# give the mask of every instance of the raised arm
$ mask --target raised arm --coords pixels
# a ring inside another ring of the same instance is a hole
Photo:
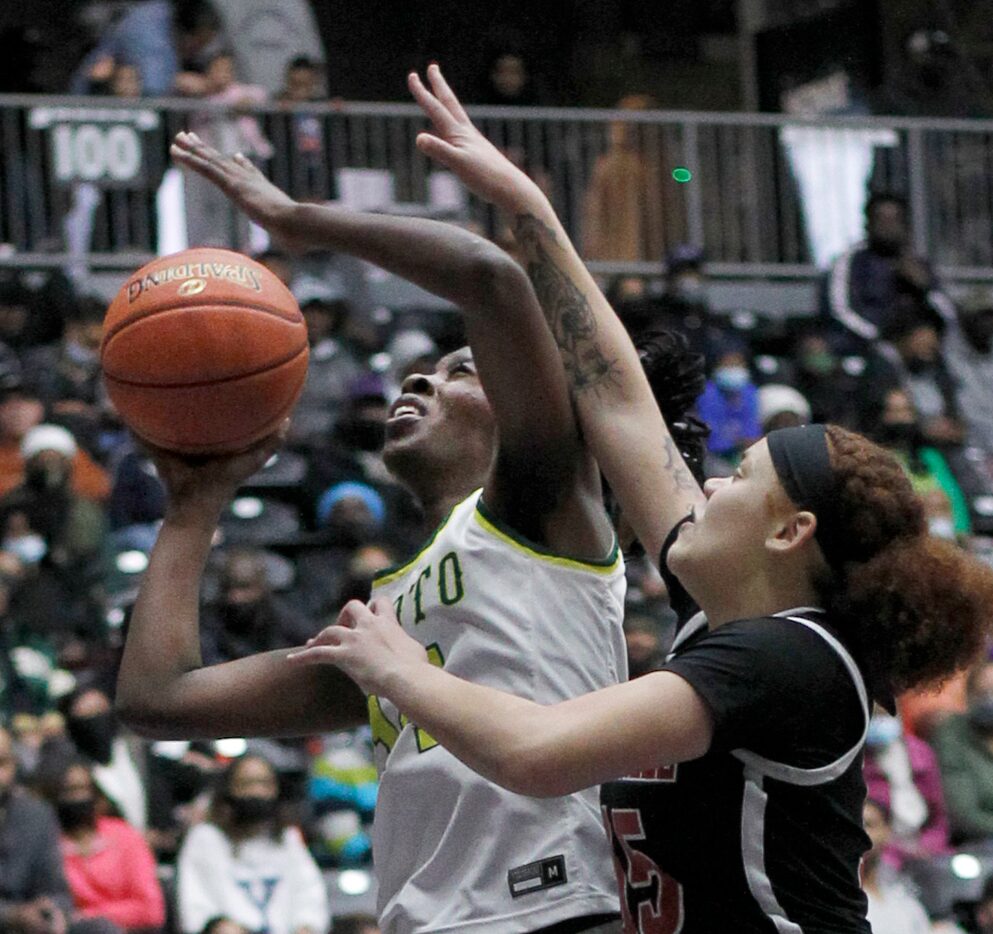
[[[322,732],[361,724],[366,718],[365,698],[350,680],[332,669],[296,672],[285,662],[286,650],[262,654],[203,668],[200,651],[199,618],[200,580],[221,511],[240,484],[266,461],[281,440],[275,437],[246,454],[194,465],[164,452],[155,452],[156,464],[169,496],[167,511],[130,620],[118,682],[116,705],[120,718],[140,734],[157,738],[217,738],[231,736],[290,736]]]
[[[488,505],[527,534],[543,537],[549,545],[586,557],[607,552],[611,536],[600,506],[597,479],[581,443],[567,383],[555,356],[555,342],[540,313],[534,291],[524,272],[496,245],[455,225],[424,219],[354,212],[331,206],[297,203],[274,186],[245,157],[223,157],[192,134],[179,134],[172,149],[175,160],[213,182],[248,215],[290,248],[324,248],[348,253],[375,264],[456,304],[462,311],[477,371],[497,420],[499,442],[497,468],[486,490]],[[543,527],[521,528],[520,523],[557,508],[561,514]]]
[[[631,340],[573,247],[543,192],[478,132],[435,65],[428,68],[430,91],[415,74],[408,79],[411,91],[434,125],[435,134],[423,133],[418,137],[419,149],[454,172],[474,193],[498,206],[513,218],[514,230],[526,258],[527,270],[560,354],[576,405],[584,438],[648,554],[657,562],[663,540],[674,525],[704,498],[701,490],[683,461],[659,411]]]

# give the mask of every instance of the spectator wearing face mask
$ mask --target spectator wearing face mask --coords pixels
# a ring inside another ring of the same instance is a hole
[[[226,553],[221,571],[217,598],[204,608],[201,627],[202,658],[205,665],[217,664],[253,654],[302,644],[318,630],[316,624],[273,593],[264,556],[259,550],[238,547]]]
[[[884,848],[884,856],[891,865],[899,869],[907,860],[938,855],[948,851],[948,826],[940,772],[935,753],[925,742],[905,732],[901,720],[877,706],[871,718],[865,747],[864,772],[868,797],[886,807],[890,817],[890,836]]]
[[[946,364],[942,353],[941,336],[945,329],[933,317],[927,316],[915,302],[903,300],[901,304],[901,313],[882,331],[889,344],[885,349],[885,356],[892,367],[895,379],[911,398],[919,415],[921,435],[929,445],[949,450],[961,444],[965,436],[965,428],[959,413],[956,383]]]
[[[948,539],[971,533],[971,524],[968,503],[942,452],[928,444],[921,430],[920,421],[912,400],[905,390],[897,386],[890,386],[867,398],[864,429],[869,436],[895,456],[902,464],[915,490],[924,500],[931,534]]]
[[[210,920],[222,917],[233,921],[252,931],[266,931],[270,934],[322,934],[329,929],[330,918],[324,882],[297,829],[287,825],[281,814],[277,774],[266,759],[248,754],[234,761],[222,778],[212,804],[208,820],[190,829],[179,854],[177,865],[177,897],[180,926],[183,934],[199,934]]]
[[[736,462],[744,450],[760,438],[762,433],[759,417],[758,390],[752,379],[748,364],[747,347],[741,342],[727,337],[715,350],[709,378],[698,403],[700,419],[711,428],[707,446],[711,453]]]
[[[944,343],[944,355],[950,372],[958,386],[958,406],[967,427],[967,442],[993,457],[993,407],[989,404],[993,396],[993,292],[987,289],[977,289],[968,295],[959,307],[957,320],[948,328]]]
[[[965,714],[952,714],[937,726],[933,734],[933,743],[940,765],[953,842],[969,842],[993,839],[993,662],[985,661],[971,671],[966,686],[968,708]]]
[[[27,387],[21,380],[0,388],[0,496],[4,495],[21,483],[24,479],[25,463],[21,448],[22,442],[29,431],[42,423],[45,415],[45,405],[38,393]],[[79,496],[99,502],[106,499],[110,490],[110,483],[106,472],[78,445],[72,460],[72,489]]]
[[[329,532],[334,542],[353,547],[367,543],[382,529],[386,514],[386,508],[382,496],[370,485],[347,480],[330,488],[319,498],[316,508],[318,524]]]
[[[102,918],[113,922],[126,931],[152,930],[161,928],[165,920],[164,898],[158,881],[154,856],[140,833],[123,820],[100,813],[100,798],[89,767],[81,760],[71,760],[37,778],[37,786],[42,795],[55,809],[61,829],[61,848],[65,873],[73,898],[76,916],[83,918]]]

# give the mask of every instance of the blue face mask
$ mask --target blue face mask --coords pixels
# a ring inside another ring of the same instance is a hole
[[[38,563],[47,553],[47,545],[44,539],[39,534],[32,533],[25,535],[6,539],[2,544],[3,549],[16,555],[23,563],[31,565]]]
[[[727,366],[716,369],[713,376],[714,381],[718,388],[726,392],[740,392],[750,381],[750,374],[747,368],[743,366]]]
[[[866,745],[871,749],[882,749],[887,747],[902,735],[902,725],[898,718],[885,714],[871,716],[866,741]]]

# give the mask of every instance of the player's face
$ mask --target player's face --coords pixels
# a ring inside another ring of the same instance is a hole
[[[708,480],[704,486],[706,503],[694,511],[693,520],[684,525],[669,553],[669,566],[692,593],[699,588],[735,586],[735,578],[742,580],[765,564],[766,556],[765,543],[788,513],[794,510],[780,484],[771,460],[767,442],[762,439],[747,451],[734,475],[726,478]]]
[[[405,454],[416,452],[440,456],[479,453],[482,449],[491,455],[495,441],[495,423],[491,409],[478,376],[469,348],[463,348],[442,358],[436,363],[433,373],[412,373],[403,380],[401,396],[391,405],[386,424],[386,438],[383,454],[388,466],[398,465]]]

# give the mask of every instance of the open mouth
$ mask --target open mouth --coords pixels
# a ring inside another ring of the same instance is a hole
[[[411,394],[405,394],[397,399],[390,408],[388,422],[389,423],[418,419],[426,414],[427,410],[426,406],[420,398]]]

